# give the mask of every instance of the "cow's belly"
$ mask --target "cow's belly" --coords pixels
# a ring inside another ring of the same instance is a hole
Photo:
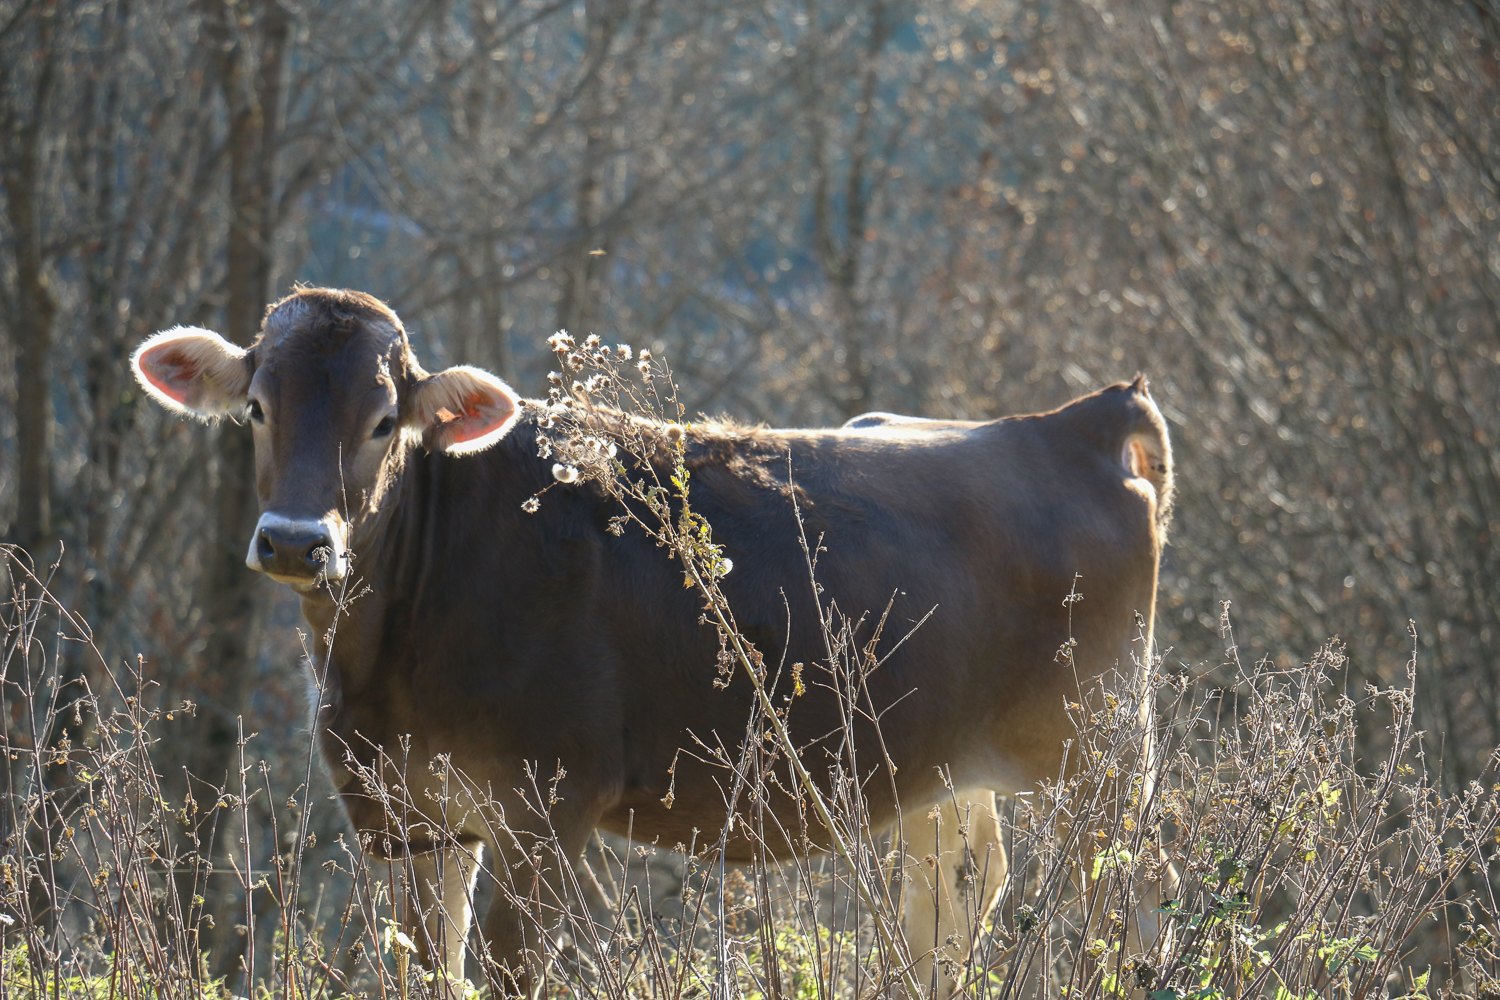
[[[1004,642],[1003,629],[960,641],[935,629],[920,638],[914,636],[870,689],[877,708],[885,712],[879,735],[867,724],[857,728],[853,742],[873,825],[888,825],[901,816],[925,815],[927,807],[948,797],[948,780],[956,789],[987,788],[1005,794],[1028,790],[1057,771],[1065,740],[1075,735],[1064,706],[1079,695],[1072,673],[1054,661],[1057,645],[1050,637],[1022,648]],[[740,815],[753,823],[758,805],[772,812],[757,828],[801,833],[804,820],[790,797],[773,787],[762,804],[754,802],[746,789],[734,790],[732,772],[703,762],[710,752],[691,738],[737,753],[748,715],[748,691],[707,690],[694,700],[696,711],[678,703],[673,713],[656,712],[655,744],[622,747],[629,774],[618,798],[604,808],[599,824],[612,832],[669,846],[713,843],[719,838],[732,795]],[[791,720],[803,763],[824,789],[837,746],[839,713],[830,693],[810,688],[792,705]],[[773,764],[782,786],[794,782],[783,757]],[[882,765],[883,750],[897,765],[894,783]],[[996,658],[990,649],[1014,649],[1012,656]],[[752,845],[744,841],[730,855],[737,858]],[[816,842],[822,832],[807,830]]]

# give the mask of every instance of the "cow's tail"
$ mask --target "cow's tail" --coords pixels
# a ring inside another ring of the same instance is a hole
[[[1159,409],[1151,398],[1144,375],[1138,375],[1129,387],[1136,417],[1133,428],[1128,432],[1121,459],[1129,471],[1151,483],[1156,497],[1156,521],[1161,542],[1165,542],[1172,513],[1175,491],[1171,445],[1167,425]]]

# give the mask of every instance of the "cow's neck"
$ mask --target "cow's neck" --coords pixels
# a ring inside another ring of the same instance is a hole
[[[526,497],[551,483],[550,471],[534,452],[535,425],[524,418],[509,437],[485,452],[461,457],[425,453],[418,445],[408,448],[377,507],[353,527],[350,542],[353,557],[350,581],[341,600],[324,590],[303,595],[302,612],[314,634],[320,661],[329,663],[334,679],[348,696],[356,697],[372,682],[371,671],[397,669],[407,651],[382,647],[387,615],[409,613],[432,595],[430,589],[444,587],[453,568],[434,565],[450,531],[462,532],[472,545],[485,545],[505,533],[504,520],[521,521],[513,527],[535,527],[534,519],[548,516],[524,514],[519,507]],[[460,501],[483,496],[484,523],[475,523]],[[325,639],[334,635],[331,657]]]
[[[367,687],[380,652],[379,639],[392,588],[392,536],[401,536],[401,521],[411,507],[408,486],[411,451],[405,453],[378,506],[354,523],[349,540],[351,559],[349,577],[337,588],[320,587],[301,594],[301,612],[312,633],[313,648],[319,669],[328,680],[328,688],[337,693],[340,702],[349,694],[357,695]]]

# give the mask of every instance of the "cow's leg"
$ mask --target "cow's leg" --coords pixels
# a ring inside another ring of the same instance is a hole
[[[539,983],[537,976],[543,969],[546,961],[541,936],[565,917],[571,906],[566,876],[569,866],[577,865],[594,824],[590,822],[563,822],[554,815],[554,828],[545,834],[531,834],[500,828],[490,843],[494,854],[493,869],[497,882],[496,893],[484,920],[483,931],[489,962],[491,984],[510,996],[531,997]]]
[[[521,872],[513,870],[498,850],[495,854],[496,875],[499,883],[483,923],[483,934],[488,963],[487,979],[498,996],[530,996],[537,935],[529,905],[530,901],[525,884],[530,879]]]
[[[442,969],[453,982],[465,979],[465,946],[472,918],[473,892],[483,854],[483,843],[474,840],[449,850],[441,850],[413,856],[411,860],[412,893],[408,895],[406,930],[416,943],[420,960],[428,969]]]
[[[908,840],[907,853],[911,860],[904,904],[904,927],[909,947],[916,960],[914,971],[917,982],[924,987],[935,984],[937,1000],[944,1000],[962,985],[969,960],[1006,881],[1007,861],[998,825],[994,793],[987,790],[969,790],[939,803]]]

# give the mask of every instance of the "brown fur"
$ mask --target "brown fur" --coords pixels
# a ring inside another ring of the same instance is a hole
[[[606,529],[622,509],[596,488],[558,485],[537,450],[534,406],[495,447],[462,458],[416,447],[400,436],[378,448],[367,439],[374,405],[396,405],[408,421],[424,375],[394,314],[362,294],[301,288],[269,312],[252,387],[276,413],[256,435],[260,498],[266,511],[346,518],[354,564],[351,591],[369,590],[349,608],[332,650],[321,644],[336,616],[330,597],[306,589],[302,607],[327,665],[332,701],[319,724],[355,827],[378,836],[405,837],[359,783],[351,764],[382,770],[377,754],[410,739],[412,802],[461,841],[486,843],[506,861],[552,830],[575,857],[596,826],[667,844],[713,841],[725,820],[724,773],[679,752],[700,742],[739,745],[752,700],[743,678],[717,687],[718,638],[671,556],[634,529],[617,538]],[[821,540],[821,600],[854,617],[892,611],[877,652],[891,655],[869,678],[870,709],[883,713],[881,736],[898,771],[866,782],[873,824],[919,814],[946,793],[938,769],[948,768],[959,787],[1019,791],[1055,775],[1072,728],[1063,706],[1111,669],[1134,677],[1136,659],[1149,646],[1158,561],[1172,496],[1170,444],[1143,380],[1106,388],[1049,413],[986,422],[874,420],[865,428],[782,431],[715,421],[686,430],[693,502],[736,567],[722,584],[740,625],[768,661],[825,666],[819,611],[798,540],[792,490],[813,540]],[[813,682],[792,704],[788,723],[819,774],[843,737],[840,712],[827,687]],[[426,796],[427,762],[440,754],[496,800],[455,802],[441,815]],[[516,795],[528,764],[567,770],[546,828]],[[519,914],[497,902],[485,926],[496,956],[511,961],[528,940]],[[659,463],[666,456],[668,428],[617,415],[596,418],[629,421]],[[797,830],[795,803],[785,796],[769,803],[786,829]],[[877,746],[873,723],[861,715],[851,736],[857,746]],[[1058,666],[1057,649],[1073,638],[1074,669]],[[523,502],[546,487],[540,513],[523,513]],[[746,857],[749,843],[730,838],[733,856]],[[1075,586],[1083,601],[1064,606]]]

